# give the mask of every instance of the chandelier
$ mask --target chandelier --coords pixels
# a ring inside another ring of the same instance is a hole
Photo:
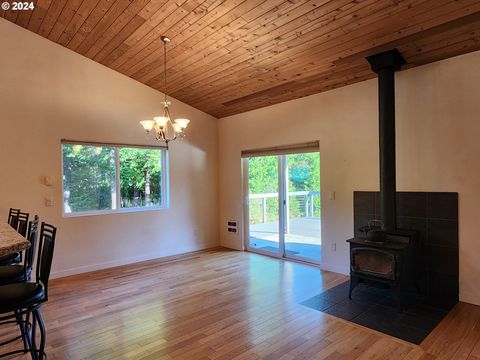
[[[161,40],[164,45],[164,101],[162,102],[164,110],[162,116],[157,116],[152,119],[144,120],[140,121],[147,134],[154,130],[156,139],[164,142],[168,145],[169,142],[179,138],[177,137],[183,138],[185,135],[185,130],[191,120],[184,118],[178,118],[173,121],[171,119],[169,108],[171,104],[167,97],[167,45],[171,40],[165,36],[161,36]]]

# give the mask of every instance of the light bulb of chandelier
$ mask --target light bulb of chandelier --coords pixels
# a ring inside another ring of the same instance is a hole
[[[142,120],[144,121],[140,121],[140,122],[144,129],[148,132],[152,130],[154,126],[155,122],[154,120]]]
[[[169,118],[165,116],[161,116],[157,117],[154,117],[154,119],[157,125],[161,128],[165,127],[165,126],[169,120]]]
[[[174,130],[175,130],[176,133],[182,133],[183,129],[181,128],[179,124],[175,123],[172,124]]]
[[[182,130],[184,130],[188,125],[190,121],[190,120],[183,118],[177,118],[179,119],[175,119],[175,124]]]

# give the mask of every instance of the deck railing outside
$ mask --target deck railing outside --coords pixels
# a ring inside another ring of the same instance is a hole
[[[288,192],[286,208],[286,232],[289,233],[289,228],[290,212],[295,212],[291,214],[294,217],[310,217],[319,216],[320,206],[320,191],[295,191],[291,192]],[[276,199],[279,197],[278,193],[261,193],[257,194],[249,194],[250,214],[250,222],[254,224],[257,223],[266,223],[278,217],[278,207],[274,205],[279,203],[277,199],[275,202],[268,202],[269,199]],[[271,213],[273,211],[273,216],[269,212],[269,208]],[[259,215],[257,210],[261,210]],[[256,206],[251,206],[255,204]]]

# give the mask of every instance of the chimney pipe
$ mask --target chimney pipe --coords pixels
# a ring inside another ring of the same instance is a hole
[[[379,114],[379,143],[380,165],[380,207],[381,217],[384,223],[383,231],[390,232],[396,230],[397,226],[396,201],[396,158],[395,135],[395,71],[399,70],[402,65],[406,63],[404,59],[397,49],[393,49],[388,51],[367,57],[367,61],[370,63],[372,71],[378,74],[378,92]]]

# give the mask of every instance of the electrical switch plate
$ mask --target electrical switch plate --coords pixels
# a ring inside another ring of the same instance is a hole
[[[53,186],[53,178],[52,180],[51,176],[44,176],[44,185],[49,186]]]

